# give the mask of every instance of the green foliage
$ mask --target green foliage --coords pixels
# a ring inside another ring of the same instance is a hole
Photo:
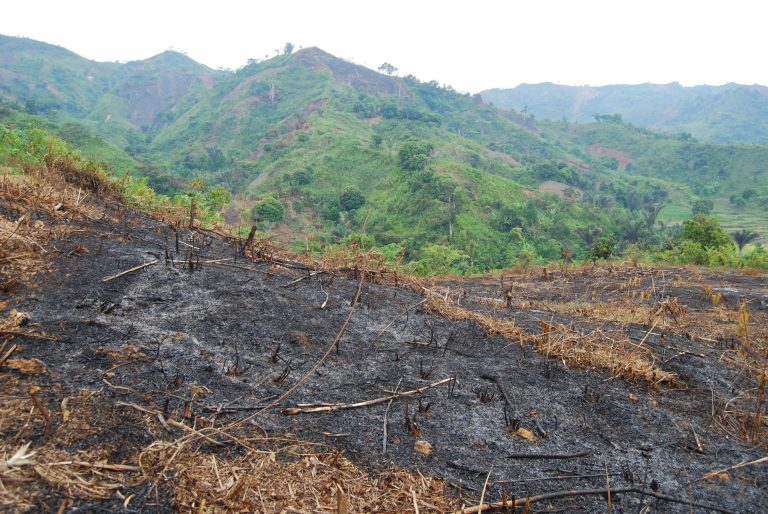
[[[401,147],[398,154],[398,163],[401,168],[408,171],[417,171],[425,169],[434,150],[434,144],[413,139],[405,142]]]
[[[594,262],[601,259],[606,260],[611,258],[614,256],[617,244],[616,237],[612,236],[604,236],[597,239],[593,245],[589,252],[589,258]]]
[[[715,217],[698,214],[691,219],[684,221],[683,228],[680,238],[680,242],[689,242],[698,244],[703,249],[718,249],[732,245],[732,242]]]
[[[739,251],[739,255],[741,256],[744,247],[751,242],[755,240],[759,237],[758,233],[742,229],[742,230],[736,232],[732,232],[730,235],[736,243],[738,247]]]
[[[470,257],[453,248],[447,246],[435,244],[428,244],[422,250],[422,255],[420,259],[412,263],[410,267],[411,271],[417,275],[461,275],[466,273],[470,267]]]
[[[215,210],[221,210],[223,207],[231,202],[231,193],[222,187],[218,186],[209,189],[205,194],[206,202]]]
[[[155,100],[158,73],[185,71],[191,78],[205,76],[205,70],[181,59],[114,66],[132,79],[111,71],[107,80],[92,63],[98,88],[79,90],[85,69],[68,62],[58,70],[48,67],[35,76],[38,63],[20,58],[13,73],[42,77],[64,96],[39,87],[16,96],[33,111],[45,111],[48,117],[10,114],[16,120],[31,119],[98,161],[107,155],[116,176],[135,168],[144,179],[128,179],[126,187],[137,204],[174,205],[187,210],[193,198],[200,218],[212,219],[233,197],[236,207],[253,198],[281,205],[254,215],[263,226],[285,218],[285,208],[277,198],[288,198],[298,219],[291,219],[293,230],[312,230],[315,248],[347,238],[363,227],[390,258],[422,262],[420,269],[442,268],[449,250],[467,258],[446,267],[468,272],[561,259],[560,249],[567,246],[576,260],[602,258],[630,245],[632,252],[681,262],[688,259],[709,263],[728,261],[737,247],[710,248],[691,240],[677,241],[674,226],[708,205],[694,201],[704,195],[728,231],[744,228],[763,232],[768,195],[765,165],[768,160],[768,146],[719,146],[701,143],[688,134],[665,135],[632,126],[630,113],[606,104],[587,113],[623,113],[619,115],[599,115],[599,124],[544,123],[527,114],[502,111],[437,83],[387,77],[311,48],[259,61],[254,60],[234,73],[208,75],[210,87],[189,90],[147,121],[126,101],[124,91],[146,91]],[[13,172],[44,155],[35,151],[10,157],[20,145],[0,146],[4,170]],[[546,179],[568,184],[564,198],[536,191]],[[622,238],[608,253],[594,244],[611,233]],[[188,190],[193,179],[205,180],[205,187],[194,187],[190,195],[169,196]],[[735,213],[728,201],[729,196],[741,207]],[[128,149],[135,159],[114,147]]]
[[[699,199],[694,202],[692,206],[692,214],[695,215],[697,214],[710,215],[714,207],[714,202],[709,199]]]
[[[275,198],[270,196],[258,201],[254,206],[252,210],[252,218],[254,221],[261,222],[277,223],[283,220],[285,216],[285,208],[282,202]]]
[[[357,189],[348,188],[340,195],[339,202],[339,207],[345,211],[353,211],[364,205],[366,200],[364,195]]]

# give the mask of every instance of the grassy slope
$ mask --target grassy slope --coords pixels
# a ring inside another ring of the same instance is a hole
[[[635,179],[656,182],[670,192],[669,204],[661,213],[660,220],[673,223],[682,221],[690,217],[692,203],[699,198],[711,199],[715,206],[713,213],[728,231],[742,229],[754,230],[763,235],[763,241],[768,242],[768,215],[763,207],[754,202],[738,209],[727,200],[732,194],[741,195],[745,189],[754,188],[760,191],[768,188],[768,177],[765,164],[768,160],[768,146],[756,145],[738,145],[724,146],[670,138],[658,133],[652,132],[625,124],[603,122],[588,124],[545,123],[555,137],[561,138],[584,149],[593,144],[597,144],[626,153],[632,160],[631,172],[625,175]]]
[[[718,215],[728,229],[748,228],[768,235],[768,219],[754,202],[736,210],[727,199],[749,187],[768,189],[763,165],[768,149],[755,146],[722,147],[681,140],[618,123],[580,125],[535,121],[532,117],[499,110],[434,83],[386,77],[313,48],[250,65],[205,84],[193,82],[186,97],[174,88],[205,67],[173,52],[128,65],[104,65],[115,73],[100,92],[72,82],[74,106],[94,101],[86,119],[78,119],[89,131],[72,124],[76,114],[66,111],[51,112],[47,126],[90,155],[110,160],[118,171],[135,168],[137,163],[124,152],[107,147],[105,140],[138,155],[153,174],[171,177],[172,188],[181,186],[180,179],[204,178],[238,193],[241,207],[249,207],[263,192],[277,192],[289,204],[294,231],[314,229],[321,241],[332,241],[366,225],[381,243],[403,242],[414,255],[427,242],[450,243],[470,255],[479,267],[507,265],[525,248],[532,248],[546,258],[556,258],[563,244],[582,256],[584,248],[572,229],[594,223],[610,233],[640,216],[623,209],[616,200],[608,209],[594,198],[634,190],[665,189],[669,196],[660,220],[675,223],[687,218],[695,198],[712,198]],[[397,152],[410,137],[434,145],[428,169],[436,178],[402,170],[397,165]],[[5,65],[27,70],[29,62],[54,56],[82,76],[90,62],[62,49],[32,42],[21,60]],[[140,131],[125,99],[148,84],[156,88],[153,124]],[[340,220],[326,215],[346,187],[361,190],[368,204],[356,213],[342,213]],[[533,192],[547,179],[563,181],[588,195],[581,204]],[[632,161],[632,173],[610,171],[603,158],[586,152],[592,143],[627,153]],[[445,182],[456,185],[458,206],[452,216],[449,203],[431,190]],[[306,171],[311,177],[310,184],[293,184],[291,175]],[[50,81],[70,76],[42,67]],[[550,176],[553,166],[565,167],[562,176]],[[161,93],[166,90],[176,100],[168,102]],[[454,223],[453,239],[449,237],[449,219]],[[391,117],[383,114],[393,107],[397,113]],[[174,80],[167,79],[169,69],[175,70]]]

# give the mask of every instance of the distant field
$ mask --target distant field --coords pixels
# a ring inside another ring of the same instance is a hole
[[[715,200],[714,214],[720,221],[723,227],[728,233],[744,229],[756,232],[761,235],[756,241],[764,244],[768,244],[768,213],[757,208],[752,208],[736,209],[726,198],[720,198]]]

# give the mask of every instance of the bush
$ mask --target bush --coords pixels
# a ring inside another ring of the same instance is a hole
[[[258,202],[257,202],[252,211],[252,217],[254,221],[262,221],[274,223],[282,221],[285,215],[285,206],[277,199],[272,197],[268,197]]]
[[[399,151],[398,158],[398,163],[402,169],[410,171],[417,171],[425,169],[429,161],[429,159],[434,149],[433,144],[416,140],[410,140],[405,142]]]
[[[680,236],[680,241],[697,243],[703,248],[716,249],[728,247],[733,245],[732,241],[722,228],[717,220],[714,217],[698,214],[691,219],[685,221],[683,225],[683,230]]]
[[[460,275],[464,274],[468,271],[470,263],[470,257],[455,249],[443,245],[433,244],[428,244],[422,250],[422,259],[412,263],[412,270],[414,274],[423,276],[428,275]]]
[[[714,204],[712,200],[699,199],[694,202],[692,208],[692,215],[700,214],[709,215],[714,208]]]
[[[355,210],[365,204],[366,200],[362,193],[358,190],[350,188],[347,189],[340,195],[339,202],[340,207],[345,211],[350,211]]]
[[[594,262],[601,259],[610,259],[614,254],[617,243],[617,241],[615,237],[611,235],[598,238],[592,247],[589,252],[589,258]]]

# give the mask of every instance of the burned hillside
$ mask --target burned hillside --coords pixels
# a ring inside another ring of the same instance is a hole
[[[315,261],[288,255],[264,240],[249,241],[136,212],[113,200],[81,200],[73,189],[51,190],[48,198],[6,178],[2,195],[4,280],[0,381],[2,392],[0,506],[15,511],[137,511],[170,510],[230,511],[443,512],[486,503],[482,511],[595,512],[763,512],[768,505],[766,399],[766,277],[713,271],[616,265],[507,271],[500,275],[452,280],[419,280],[382,269],[375,256],[353,249]]]

